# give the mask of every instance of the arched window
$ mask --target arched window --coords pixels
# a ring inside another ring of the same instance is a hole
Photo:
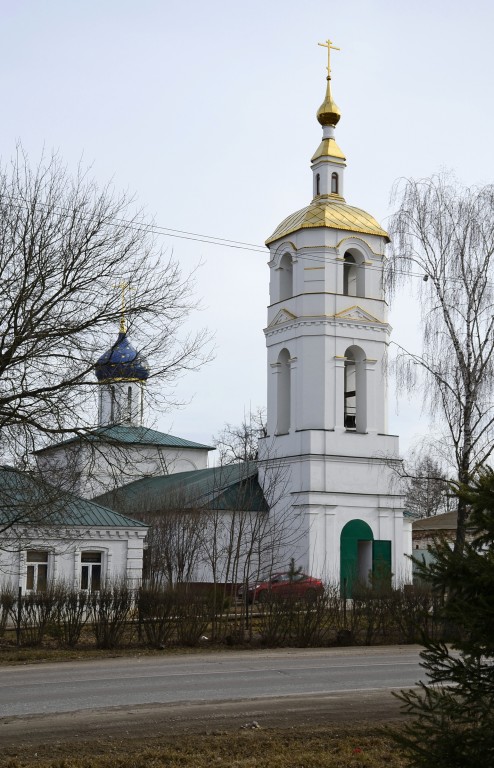
[[[344,385],[344,425],[347,430],[365,433],[367,424],[366,411],[366,386],[365,353],[360,347],[354,346],[350,346],[345,352]]]
[[[339,194],[338,190],[339,184],[338,174],[335,172],[333,172],[331,178],[331,193],[334,194]]]
[[[292,297],[293,295],[293,268],[291,254],[285,253],[280,260],[278,271],[279,275],[279,300],[282,301]]]
[[[285,434],[289,432],[290,426],[291,387],[290,355],[287,349],[283,349],[280,353],[278,359],[277,398],[277,434]]]
[[[344,295],[350,296],[361,297],[365,297],[365,274],[364,259],[362,255],[356,251],[346,251],[344,258],[343,289]]]
[[[316,195],[320,195],[320,173],[316,174]]]

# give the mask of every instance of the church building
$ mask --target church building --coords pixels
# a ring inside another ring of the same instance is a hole
[[[201,444],[144,426],[145,418],[144,397],[146,382],[150,374],[148,363],[132,344],[127,334],[125,316],[123,311],[118,335],[114,343],[95,363],[95,373],[98,383],[98,427],[82,432],[77,436],[36,451],[37,465],[44,479],[55,485],[85,498],[93,498],[139,479],[186,471],[205,469],[208,465],[208,453],[213,450],[212,446]]]
[[[202,552],[190,572],[192,580],[248,583],[265,571],[286,570],[292,557],[297,568],[340,587],[342,595],[350,597],[357,581],[367,585],[383,579],[398,585],[411,581],[411,521],[404,512],[400,482],[398,437],[388,434],[386,357],[391,331],[383,283],[388,235],[370,214],[345,202],[345,157],[334,136],[341,115],[331,92],[330,54],[334,47],[329,40],[326,93],[317,115],[323,137],[312,157],[312,202],[287,217],[269,237],[270,302],[265,333],[267,352],[267,434],[259,442],[259,461],[223,467],[207,467],[210,447],[145,427],[144,393],[150,367],[127,337],[124,312],[117,340],[95,363],[99,397],[97,427],[41,450],[35,456],[44,482],[64,492],[57,499],[57,525],[46,533],[46,521],[30,520],[27,545],[12,551],[12,569],[28,589],[31,557],[38,557],[43,578],[60,574],[76,585],[91,589],[87,568],[95,566],[96,578],[123,577],[138,581],[142,572],[144,539],[148,526],[134,520],[169,514],[174,505],[201,515]],[[31,499],[31,486],[8,470],[2,474],[4,485]],[[213,563],[211,552],[221,553]]]
[[[322,140],[311,158],[312,199],[308,206],[288,216],[266,241],[270,252],[270,302],[265,333],[268,359],[267,436],[260,442],[261,480],[276,465],[283,464],[286,470],[287,497],[283,503],[292,505],[292,524],[297,533],[296,562],[310,573],[339,583],[349,597],[356,579],[364,582],[393,573],[396,584],[411,580],[405,553],[411,553],[411,523],[404,518],[403,499],[400,490],[398,437],[388,434],[386,359],[391,330],[387,320],[388,307],[384,296],[383,273],[388,235],[370,214],[345,202],[346,159],[334,136],[341,114],[332,96],[330,63],[331,41],[326,42],[328,57],[326,93],[316,117],[322,127]]]

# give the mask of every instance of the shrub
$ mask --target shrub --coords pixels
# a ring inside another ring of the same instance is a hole
[[[99,592],[89,593],[88,604],[97,647],[104,649],[112,649],[120,646],[128,621],[132,614],[134,603],[133,591],[124,583],[118,583],[104,585]]]
[[[0,637],[3,636],[9,615],[12,617],[15,615],[15,607],[17,604],[18,597],[15,588],[11,585],[3,585],[0,590]]]
[[[213,600],[211,596],[207,594],[189,594],[186,592],[175,592],[176,637],[179,644],[189,646],[194,646],[198,644],[210,624],[214,606]]]
[[[158,585],[142,586],[138,593],[137,601],[139,620],[139,625],[144,631],[148,644],[156,648],[164,646],[171,638],[174,628],[173,618],[177,602],[175,593],[171,589]]]
[[[78,642],[83,628],[88,620],[89,596],[87,592],[74,589],[60,582],[56,587],[55,594],[56,598],[55,607],[53,618],[54,629],[60,646],[73,648]]]
[[[20,618],[20,633],[19,638],[21,643],[25,645],[36,646],[41,645],[48,626],[53,616],[56,604],[56,586],[50,583],[45,590],[28,593],[22,596],[20,613],[18,613],[18,601],[16,600],[11,610],[11,614],[17,626],[18,618]]]

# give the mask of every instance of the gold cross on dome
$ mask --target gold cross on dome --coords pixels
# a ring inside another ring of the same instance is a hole
[[[341,50],[340,48],[333,45],[331,40],[328,39],[325,43],[318,43],[319,46],[326,47],[328,50],[328,63],[327,65],[328,79],[331,79],[330,70],[330,54],[331,50],[335,50],[339,51]]]
[[[128,290],[133,290],[128,282],[121,280],[119,283],[114,285],[113,287],[121,291],[121,308],[120,331],[122,333],[126,333],[125,312],[126,308],[125,299],[125,292]]]

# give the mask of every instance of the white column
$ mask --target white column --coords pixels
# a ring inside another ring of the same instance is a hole
[[[289,391],[290,393],[290,425],[289,432],[294,432],[298,427],[298,419],[297,417],[300,409],[297,407],[299,400],[299,382],[297,374],[297,357],[293,357],[289,359],[290,383]]]
[[[407,537],[408,545],[405,551],[404,522],[402,510],[394,510],[394,529],[393,552],[393,571],[395,575],[395,581],[397,586],[404,583],[411,583],[412,579],[412,565],[410,560],[402,555],[407,554],[411,554],[411,536]]]
[[[308,525],[309,536],[308,569],[310,575],[317,576],[322,572],[323,567],[325,535],[320,522],[324,520],[321,515],[321,507],[314,506],[306,510]]]
[[[111,582],[112,578],[112,571],[113,549],[111,545],[110,545],[107,550],[105,554],[106,563],[105,574],[105,581]]]
[[[276,362],[269,364],[268,377],[267,410],[267,427],[268,435],[271,437],[275,436],[277,427],[277,423],[278,405],[277,401],[278,391],[278,377],[280,373],[280,364]]]
[[[393,527],[392,512],[387,509],[379,509],[378,539],[383,540],[394,540],[394,532]]]
[[[49,578],[56,582],[59,576],[59,556],[55,551],[51,555],[51,574],[49,574]]]
[[[345,356],[335,356],[334,361],[335,379],[334,402],[334,426],[335,430],[344,431],[344,386],[345,364]]]
[[[80,589],[81,579],[81,552],[77,549],[74,553],[73,563],[74,567],[73,580],[73,585],[75,589]]]
[[[19,563],[18,582],[18,586],[25,590],[26,586],[27,570],[27,557],[26,550],[21,550],[19,553]]]
[[[331,585],[339,581],[340,556],[339,539],[336,529],[336,507],[325,507],[325,564],[324,580]]]
[[[365,367],[366,389],[366,401],[367,423],[367,427],[366,431],[369,433],[377,433],[378,429],[376,416],[377,416],[376,400],[378,393],[376,390],[376,360],[372,359],[366,359],[364,363]]]

